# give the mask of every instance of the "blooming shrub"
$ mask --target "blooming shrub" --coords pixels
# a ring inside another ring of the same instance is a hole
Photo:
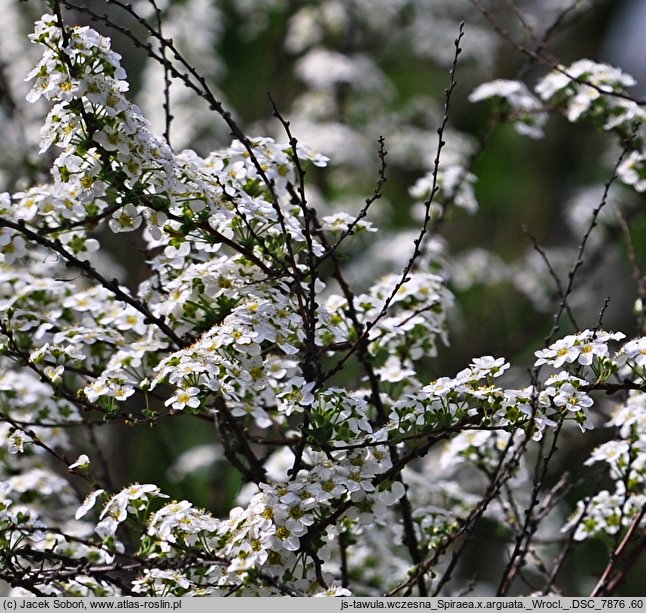
[[[402,266],[351,282],[343,253],[350,241],[379,239],[379,218],[367,220],[387,178],[387,139],[379,140],[377,184],[372,195],[354,213],[315,207],[310,200],[324,197],[305,178],[334,171],[335,161],[304,142],[274,104],[282,136],[249,137],[211,92],[202,74],[185,59],[147,11],[161,15],[154,2],[133,8],[111,1],[148,28],[153,42],[137,39],[169,77],[176,77],[221,116],[234,137],[228,146],[203,154],[170,146],[170,98],[166,95],[166,132],[161,136],[130,97],[124,68],[109,39],[90,26],[73,25],[60,10],[76,6],[63,0],[37,20],[31,39],[42,55],[29,75],[28,102],[47,104],[38,153],[52,164],[48,181],[22,184],[0,195],[1,311],[0,436],[1,440],[0,533],[3,578],[13,595],[275,596],[423,595],[458,592],[450,582],[469,540],[484,522],[493,522],[506,542],[509,560],[501,566],[497,593],[504,596],[526,567],[542,573],[544,594],[557,589],[557,576],[566,554],[580,541],[603,536],[609,543],[609,560],[594,594],[615,593],[643,546],[646,468],[645,429],[646,338],[604,330],[601,322],[558,338],[560,320],[575,321],[570,302],[577,274],[616,178],[637,192],[644,191],[642,105],[625,91],[634,80],[616,69],[584,59],[566,67],[555,63],[532,91],[521,81],[497,80],[476,87],[471,101],[496,100],[500,121],[511,120],[519,133],[540,139],[551,111],[611,133],[622,149],[589,220],[565,286],[561,284],[546,252],[537,246],[559,291],[553,329],[524,378],[504,357],[476,356],[460,371],[431,376],[428,362],[448,345],[460,274],[436,233],[454,212],[477,212],[476,178],[466,153],[445,144],[460,52],[469,35],[456,27],[435,151],[410,189],[420,219]],[[236,505],[221,516],[188,500],[173,500],[154,482],[115,488],[96,430],[116,422],[141,428],[187,416],[210,427],[221,455],[243,482]],[[343,3],[318,3],[295,12],[287,45],[299,50],[312,46],[295,67],[309,88],[309,105],[325,107],[345,85],[374,96],[387,94],[387,81],[366,55],[337,55],[314,46],[326,30],[343,29],[348,17]],[[602,391],[620,400],[607,424],[614,437],[594,449],[586,465],[607,463],[609,486],[567,507],[568,478],[549,483],[559,440],[585,436],[603,420]],[[98,258],[114,235],[140,238],[148,272],[135,288],[103,272],[110,267]],[[358,1],[355,8],[374,34],[389,24]],[[555,554],[538,535],[545,528],[560,536],[562,554]],[[500,267],[496,282],[518,279],[518,272]]]

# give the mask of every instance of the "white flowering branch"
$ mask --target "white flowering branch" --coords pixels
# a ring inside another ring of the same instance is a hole
[[[580,541],[597,538],[611,543],[594,594],[616,594],[643,553],[646,465],[646,337],[603,330],[607,299],[593,328],[578,329],[587,316],[575,302],[584,262],[596,268],[608,245],[602,232],[609,203],[619,185],[639,193],[646,190],[642,103],[625,92],[635,81],[617,69],[583,59],[564,69],[546,50],[548,39],[574,9],[565,6],[541,38],[515,0],[507,4],[537,48],[528,51],[475,0],[489,26],[523,55],[552,69],[532,90],[521,81],[497,80],[477,86],[470,101],[495,100],[500,112],[475,151],[451,151],[453,105],[459,104],[456,74],[467,30],[460,20],[447,63],[449,80],[438,117],[437,147],[422,165],[409,195],[422,206],[417,226],[387,273],[369,266],[395,248],[374,232],[385,196],[387,142],[389,187],[398,170],[398,134],[378,138],[377,177],[352,214],[334,209],[334,190],[352,193],[355,174],[341,174],[342,164],[307,146],[299,121],[269,98],[280,137],[250,137],[173,39],[172,4],[105,2],[140,30],[71,0],[59,0],[36,23],[31,39],[39,49],[27,101],[45,106],[39,154],[52,156],[49,176],[0,194],[0,575],[12,595],[278,596],[431,595],[479,592],[477,579],[459,587],[475,538],[485,538],[507,556],[487,585],[503,596],[533,575],[543,581],[540,593],[558,592],[562,568]],[[493,125],[511,118],[518,133],[541,139],[550,110],[572,122],[585,123],[619,140],[622,150],[586,220],[564,281],[552,253],[532,239],[558,295],[543,348],[522,348],[534,358],[527,377],[503,357],[472,357],[455,373],[441,357],[461,294],[456,280],[461,269],[440,233],[460,210],[476,213],[476,159],[486,154]],[[388,99],[390,83],[370,58],[306,46],[344,38],[343,24],[379,33],[379,6],[347,14],[341,2],[292,9],[290,45],[308,54],[295,63],[311,87],[301,106],[337,112]],[[205,510],[187,495],[173,500],[157,483],[139,483],[117,446],[121,428],[179,426],[172,444],[185,445],[179,425],[191,424],[208,442],[198,454],[184,448],[167,474],[185,475],[205,464],[235,495]],[[67,23],[67,10],[121,33],[163,70],[160,134],[130,97],[126,73],[110,39],[90,27]],[[169,146],[181,131],[170,80],[178,80],[224,121],[234,141],[207,154]],[[571,511],[566,495],[584,484],[557,470],[566,437],[578,441],[605,420],[609,439],[591,451],[584,469],[597,463],[595,482]],[[139,279],[125,284],[125,273],[104,273],[110,240],[120,249],[136,243]],[[631,242],[628,257],[637,275],[640,254]],[[620,402],[610,417],[603,398],[613,396]],[[318,60],[326,66],[325,74],[310,70]],[[430,10],[411,0],[410,11]]]

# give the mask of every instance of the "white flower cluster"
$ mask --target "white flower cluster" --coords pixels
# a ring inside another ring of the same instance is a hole
[[[531,93],[525,84],[519,81],[505,80],[500,79],[482,84],[475,89],[468,98],[472,102],[477,102],[491,98],[498,99],[502,104],[498,112],[503,116],[512,119],[515,130],[520,134],[540,139],[544,134],[542,129],[547,120],[547,116],[540,101]]]
[[[299,360],[306,339],[304,298],[311,289],[304,254],[323,255],[323,244],[306,234],[303,208],[294,203],[289,189],[297,183],[292,154],[322,165],[326,159],[299,147],[297,151],[268,139],[238,142],[203,159],[189,151],[176,155],[150,131],[146,120],[125,97],[124,74],[107,40],[88,28],[71,28],[66,46],[55,16],[45,16],[38,24],[33,39],[45,47],[43,59],[34,73],[31,101],[43,96],[55,103],[43,132],[43,149],[53,144],[63,150],[54,163],[54,184],[3,197],[3,214],[56,238],[41,242],[42,256],[24,251],[9,258],[22,237],[18,228],[3,242],[6,265],[18,259],[33,272],[19,275],[6,269],[3,296],[14,334],[33,369],[64,390],[74,380],[83,401],[109,418],[137,393],[146,396],[151,417],[161,410],[221,413],[220,401],[231,418],[245,422],[249,417],[257,428],[289,428],[289,419],[307,411],[309,424],[302,460],[305,466],[290,483],[262,484],[262,490],[245,509],[234,509],[229,521],[219,522],[184,501],[153,510],[150,503],[164,497],[156,485],[135,485],[113,495],[96,488],[79,507],[75,520],[84,520],[100,499],[104,501],[94,531],[101,541],[85,536],[86,549],[95,547],[99,559],[111,560],[125,551],[120,535],[130,523],[140,527],[142,554],[152,559],[177,555],[181,547],[198,550],[210,560],[228,560],[208,566],[217,578],[209,591],[199,585],[200,573],[147,569],[132,587],[140,593],[198,594],[249,582],[259,572],[282,583],[292,574],[292,563],[315,521],[346,506],[343,522],[366,524],[399,500],[405,489],[394,479],[379,481],[392,466],[384,431],[374,434],[364,396],[335,388],[314,390],[314,382],[303,377]],[[135,231],[145,223],[144,237],[159,254],[149,263],[156,276],[142,284],[138,299],[122,300],[130,292],[117,284],[78,285],[51,279],[56,265],[37,265],[53,247],[78,257],[99,244],[85,234],[88,220],[107,219],[112,232]],[[440,278],[420,274],[391,297],[393,315],[384,319],[376,311],[372,342],[405,344],[402,335],[436,317],[428,344],[443,330],[443,311],[450,300]],[[21,479],[8,481],[8,497],[36,488],[44,501],[64,492],[63,508],[74,505],[75,496],[36,465],[30,472],[25,465]],[[35,442],[40,430],[6,427],[7,448],[25,460],[42,452]],[[331,323],[339,310],[318,308],[315,343],[333,331],[335,342],[350,342],[354,324],[350,321],[343,331]],[[79,420],[75,404],[49,399],[38,408],[55,423]],[[338,215],[323,219],[322,231],[371,230],[368,222]],[[315,589],[313,574],[301,593],[345,593],[331,579]],[[396,288],[394,279],[377,284],[373,294],[382,306]],[[36,387],[11,409],[15,418],[27,417]],[[333,451],[332,461],[316,447],[345,441],[351,447]],[[87,455],[68,469],[87,474],[93,464]],[[175,390],[161,404],[154,396],[162,382]],[[171,350],[167,343],[199,330],[201,334]],[[13,371],[6,378],[6,393],[20,388]],[[151,317],[167,323],[171,337],[152,324]],[[292,290],[286,275],[301,276]],[[325,284],[315,278],[313,287],[319,295]],[[27,524],[13,528],[16,535],[30,528]],[[413,353],[416,360],[424,354],[422,344]],[[53,444],[53,428],[43,437]],[[54,594],[73,588],[59,586]]]
[[[618,341],[626,337],[623,333],[608,333],[601,330],[585,330],[579,333],[563,337],[545,349],[535,352],[536,357],[535,366],[547,364],[556,368],[571,364],[578,367],[587,366],[593,368],[598,367],[600,361],[609,356],[608,341]]]
[[[568,67],[560,66],[541,80],[536,86],[536,91],[543,100],[565,105],[568,119],[574,122],[588,115],[598,115],[603,124],[604,129],[610,130],[628,122],[636,121],[641,124],[645,116],[636,102],[620,97],[613,97],[612,94],[622,94],[627,87],[635,86],[635,79],[620,70],[611,66],[584,59],[575,62]]]
[[[440,166],[435,180],[432,172],[428,172],[425,176],[420,178],[409,190],[411,196],[420,201],[425,201],[433,197],[433,205],[437,207],[452,204],[472,214],[476,212],[478,207],[474,189],[476,177],[459,165],[455,164],[445,167]],[[434,194],[433,186],[438,188]]]
[[[514,121],[514,127],[520,133],[536,138],[543,137],[542,128],[547,119],[547,104],[563,110],[571,123],[590,119],[603,130],[617,133],[630,147],[628,154],[616,170],[621,181],[633,187],[638,193],[646,190],[646,157],[643,150],[643,128],[646,116],[641,104],[627,94],[626,89],[637,84],[633,77],[612,66],[582,59],[568,66],[559,66],[536,84],[535,91],[543,102],[539,101],[521,81],[497,80],[482,84],[473,91],[469,99],[473,102],[494,98],[502,102],[500,110],[501,115]]]
[[[594,449],[590,457],[584,464],[591,465],[601,462],[607,464],[615,486],[614,491],[602,490],[586,500],[580,501],[575,512],[564,527],[564,531],[574,528],[574,540],[583,540],[600,535],[615,535],[624,528],[633,525],[646,503],[646,497],[644,493],[646,486],[646,393],[634,391],[630,393],[625,403],[616,409],[607,426],[619,429],[619,439],[609,441]],[[642,517],[641,524],[646,523]]]

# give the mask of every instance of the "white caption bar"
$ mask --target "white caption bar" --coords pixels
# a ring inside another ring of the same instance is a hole
[[[0,597],[0,609],[4,611],[69,610],[99,611],[104,610],[155,610],[178,611],[185,613],[244,613],[256,611],[262,613],[327,613],[335,611],[351,613],[355,610],[390,609],[394,611],[404,609],[422,609],[441,612],[466,610],[501,611],[507,610],[532,611],[571,611],[575,613],[606,612],[638,613],[646,610],[646,597],[606,598],[466,598],[260,598],[229,598],[225,599],[195,598],[18,598]]]

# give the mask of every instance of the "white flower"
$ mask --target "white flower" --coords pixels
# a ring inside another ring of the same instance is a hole
[[[351,224],[357,230],[363,230],[371,232],[376,232],[377,230],[372,223],[362,219],[358,219],[344,212],[339,212],[332,215],[322,217],[321,222],[322,229],[330,231],[346,231]]]
[[[608,425],[620,428],[620,434],[622,438],[627,438],[631,433],[634,426],[638,432],[646,434],[646,396],[643,392],[631,391],[624,405],[620,405],[613,413],[612,418]]]
[[[492,356],[482,356],[482,357],[472,359],[472,365],[474,367],[474,375],[480,378],[487,376],[500,377],[511,365],[503,358],[495,358]]]
[[[516,81],[499,79],[493,81],[481,84],[470,94],[468,98],[470,102],[478,102],[493,97],[499,97],[507,99],[513,99],[523,95],[529,95],[529,91],[523,83]]]
[[[104,126],[101,130],[94,133],[93,139],[107,151],[113,151],[126,155],[129,151],[131,144],[122,132],[107,126]]]
[[[134,483],[123,490],[120,494],[125,496],[128,500],[132,501],[146,499],[151,495],[158,497],[167,498],[167,495],[162,494],[158,486],[153,484],[142,484]]]
[[[7,440],[8,448],[8,452],[13,455],[20,453],[24,453],[24,445],[25,441],[23,431],[16,430],[9,436]]]
[[[612,465],[616,465],[619,461],[623,461],[625,465],[628,464],[629,458],[630,444],[626,441],[609,441],[594,449],[589,458],[583,463],[586,465],[590,465],[600,461],[604,461]]]
[[[95,504],[98,497],[104,493],[104,489],[98,489],[88,495],[81,506],[77,510],[75,514],[75,519],[79,519],[85,515],[86,515],[89,510],[94,507]]]
[[[346,588],[339,586],[332,586],[323,591],[318,591],[309,595],[312,597],[352,597],[352,592]]]
[[[452,467],[466,459],[468,456],[465,452],[471,449],[477,449],[484,446],[485,442],[492,436],[492,432],[484,430],[470,430],[458,434],[447,444],[440,459],[440,465],[444,468]]]
[[[199,395],[201,391],[199,387],[191,387],[184,389],[177,389],[174,395],[165,401],[165,406],[172,405],[172,409],[175,411],[181,411],[187,406],[193,408],[199,407],[200,403]]]
[[[553,401],[556,406],[565,408],[567,410],[573,412],[577,412],[583,409],[588,408],[593,405],[593,400],[586,394],[577,390],[571,383],[564,383],[559,389],[557,394],[554,396]]]
[[[621,163],[617,169],[617,174],[621,181],[628,185],[633,186],[636,191],[640,193],[646,191],[646,156],[640,151],[632,151]]]
[[[315,384],[314,382],[307,382],[301,377],[293,377],[285,383],[290,389],[278,395],[279,403],[279,410],[283,411],[286,415],[290,415],[293,411],[301,412],[305,406],[309,406],[316,400],[312,390]]]
[[[124,207],[114,212],[109,222],[109,225],[112,231],[116,233],[123,232],[129,232],[137,229],[141,225],[143,217],[137,210],[133,204],[127,203]]]
[[[383,381],[395,383],[411,377],[415,377],[415,372],[413,368],[411,368],[412,364],[409,362],[402,363],[398,357],[390,355],[387,359],[385,363],[382,367],[375,370],[375,372],[380,378]]]
[[[89,457],[85,454],[81,454],[75,462],[68,466],[68,470],[72,470],[76,468],[84,468],[90,465],[90,461]]]
[[[111,383],[110,387],[112,395],[117,401],[123,401],[133,395],[135,391],[134,387],[130,385],[117,384]]]
[[[626,343],[623,347],[621,351],[622,356],[635,365],[642,368],[646,367],[646,337],[640,337],[642,338],[632,340]]]
[[[380,491],[378,495],[379,500],[387,506],[392,506],[396,502],[403,497],[406,492],[404,485],[398,481],[392,482],[391,489]]]
[[[271,427],[273,423],[267,412],[260,406],[253,403],[246,402],[242,404],[234,406],[231,410],[231,414],[236,417],[242,417],[248,415],[252,417],[258,427],[262,429]]]
[[[105,380],[101,379],[97,379],[91,383],[86,386],[83,390],[83,392],[88,402],[93,403],[100,397],[106,395],[110,395],[110,388]]]
[[[549,364],[557,368],[561,367],[566,362],[571,363],[577,360],[579,353],[579,349],[575,343],[576,339],[574,335],[571,335],[558,340],[547,349],[536,351],[535,355],[538,359],[535,363],[535,367],[544,364]]]

